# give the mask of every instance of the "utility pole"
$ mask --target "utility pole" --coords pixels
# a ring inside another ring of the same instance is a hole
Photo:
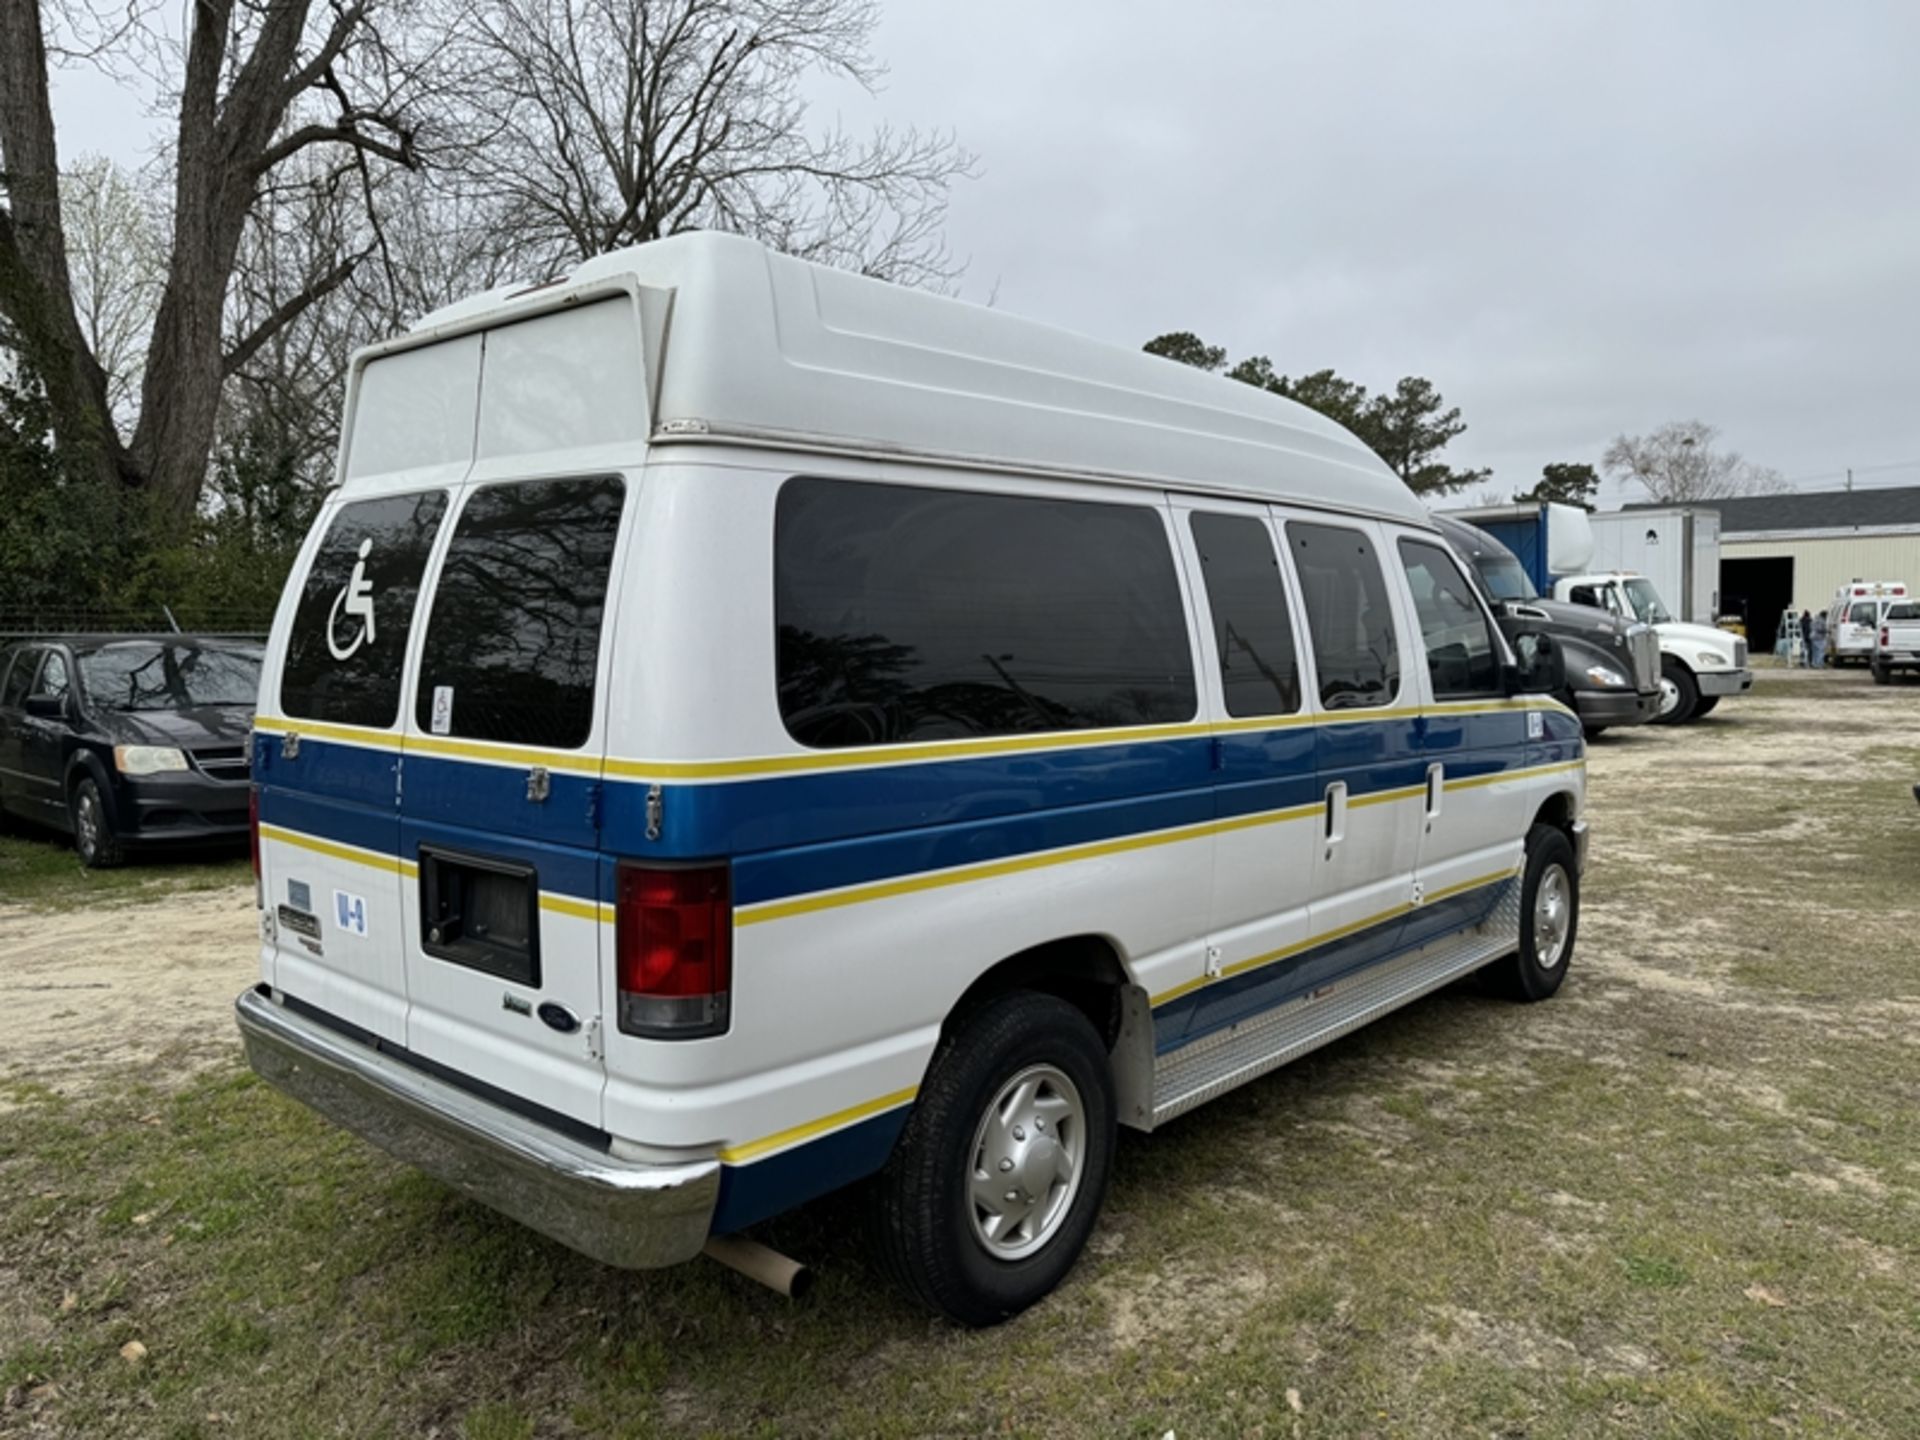
[[[1847,470],[1847,479],[1846,490],[1850,493],[1853,488],[1853,471],[1850,466]]]

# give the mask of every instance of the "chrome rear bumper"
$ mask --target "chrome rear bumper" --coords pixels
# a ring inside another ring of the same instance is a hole
[[[236,999],[236,1014],[249,1062],[262,1078],[332,1121],[472,1197],[592,1258],[620,1268],[655,1268],[690,1259],[702,1250],[717,1200],[721,1168],[716,1159],[667,1164],[626,1162],[352,1040],[287,1009],[255,989]]]

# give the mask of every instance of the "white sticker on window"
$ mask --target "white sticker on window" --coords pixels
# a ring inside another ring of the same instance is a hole
[[[333,893],[335,925],[341,932],[356,938],[365,939],[368,935],[366,904],[364,898],[336,889]]]
[[[1544,716],[1542,712],[1528,712],[1528,739],[1533,740],[1539,740],[1544,738]]]
[[[432,733],[444,735],[450,733],[453,698],[453,687],[443,685],[435,687],[433,692],[430,728]]]

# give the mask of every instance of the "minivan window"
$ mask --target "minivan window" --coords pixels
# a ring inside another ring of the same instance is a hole
[[[1475,599],[1471,585],[1446,552],[1437,545],[1402,539],[1399,547],[1419,621],[1435,698],[1441,700],[1486,696],[1501,693],[1500,657],[1487,618]]]
[[[775,583],[779,708],[790,734],[803,744],[824,748],[1191,721],[1197,710],[1194,661],[1173,554],[1161,514],[1145,506],[805,478],[784,485],[776,508]]]
[[[1400,685],[1398,641],[1386,582],[1378,557],[1365,533],[1346,527],[1290,522],[1287,531],[1306,606],[1318,678],[1321,704],[1328,710],[1378,707],[1393,703]]]
[[[601,629],[624,493],[620,478],[605,476],[490,485],[475,492],[462,510],[449,544],[430,611],[416,698],[416,724],[430,733],[549,748],[576,749],[586,743],[592,727]]]
[[[21,647],[13,653],[12,664],[6,675],[4,689],[0,689],[0,706],[9,709],[21,709],[31,684],[40,654],[38,647]]]
[[[401,673],[423,572],[446,507],[446,493],[438,490],[347,503],[338,510],[316,552],[295,611],[280,683],[280,709],[288,717],[384,729],[392,726],[399,715]]]
[[[99,708],[124,712],[167,710],[222,706],[251,707],[256,703],[261,665],[261,653],[254,648],[171,641],[117,641],[79,652],[78,663],[87,700]]]
[[[1195,511],[1190,516],[1190,530],[1200,556],[1227,712],[1235,717],[1290,714],[1301,708],[1298,660],[1283,580],[1269,525],[1257,517]]]
[[[37,692],[64,699],[69,689],[68,667],[64,657],[59,651],[49,651],[45,660],[37,686]]]

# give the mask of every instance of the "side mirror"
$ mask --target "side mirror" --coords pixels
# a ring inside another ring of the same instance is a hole
[[[1528,632],[1514,638],[1514,647],[1519,661],[1508,673],[1508,693],[1513,694],[1555,694],[1563,690],[1566,684],[1565,661],[1563,654],[1550,635]]]
[[[43,719],[63,719],[66,714],[66,700],[64,696],[48,693],[38,693],[27,696],[24,703],[25,713],[30,716]]]

